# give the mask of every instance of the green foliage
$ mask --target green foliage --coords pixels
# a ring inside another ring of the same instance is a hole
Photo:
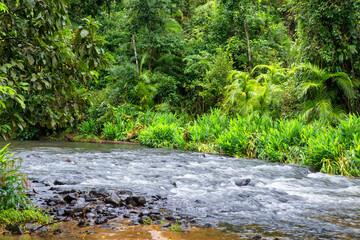
[[[86,136],[92,137],[96,135],[98,131],[97,123],[96,122],[93,118],[89,118],[89,120],[85,121],[82,122],[79,127],[80,132]]]
[[[198,143],[207,143],[212,142],[219,137],[220,134],[227,128],[228,124],[228,119],[225,115],[221,114],[220,109],[212,109],[210,113],[200,116],[196,117],[198,118],[188,128],[190,136],[188,137],[190,141]]]
[[[171,224],[171,226],[170,230],[176,232],[182,232],[183,230],[183,229],[179,224],[177,220],[174,224]]]
[[[19,225],[23,228],[26,223],[32,222],[39,225],[47,225],[53,222],[54,220],[48,215],[44,212],[38,209],[33,208],[31,209],[27,209],[19,210],[12,208],[10,209],[4,210],[0,210],[0,225],[1,227],[5,227],[9,225],[16,226],[14,225]]]
[[[129,109],[125,107],[126,108],[118,108],[114,113],[115,120],[114,123],[110,122],[106,122],[104,125],[103,133],[106,138],[110,140],[114,140],[121,141],[127,140],[128,132],[129,132],[135,127],[135,123],[133,117],[133,116],[125,114],[127,113],[125,112]]]
[[[185,143],[183,137],[183,131],[181,127],[179,127],[181,124],[181,120],[174,114],[158,114],[150,125],[141,132],[139,138],[140,142],[145,145],[158,148],[172,148],[176,146],[179,147],[183,146]]]
[[[228,53],[218,49],[218,53],[214,60],[214,62],[206,73],[206,75],[203,83],[200,84],[204,90],[199,93],[203,100],[204,111],[207,111],[211,106],[215,106],[219,104],[224,97],[223,92],[224,87],[229,84],[228,77],[232,71],[232,67],[233,63],[231,58]]]
[[[0,210],[4,210],[12,208],[18,209],[19,208],[25,208],[32,205],[30,201],[26,194],[28,183],[25,174],[19,173],[20,164],[20,160],[12,158],[13,154],[9,154],[8,145],[7,145],[0,150],[0,204]]]
[[[5,87],[9,86],[16,91],[19,97],[10,98],[5,103],[6,109],[0,109],[1,123],[14,128],[18,127],[22,129],[26,126],[36,124],[44,128],[62,128],[67,127],[74,122],[79,112],[83,111],[89,102],[87,90],[83,86],[97,77],[96,69],[104,67],[110,58],[102,48],[104,41],[102,37],[96,35],[96,29],[99,25],[92,19],[84,19],[80,27],[75,30],[69,28],[70,21],[67,16],[67,8],[64,1],[46,0],[42,1],[14,0],[16,1],[4,1],[8,11],[0,11],[1,22],[0,27],[1,38],[0,47],[0,59],[1,77],[0,86]],[[25,107],[20,99],[24,99]]]
[[[230,125],[217,140],[219,147],[225,154],[238,156],[264,159],[276,162],[283,162],[309,165],[322,172],[332,174],[338,174],[346,176],[360,176],[359,153],[359,138],[357,132],[345,132],[350,127],[358,127],[359,118],[352,115],[347,120],[341,121],[339,127],[323,126],[321,122],[317,122],[306,125],[300,119],[274,121],[265,117],[239,117],[230,120]]]
[[[359,77],[355,69],[355,65],[359,60],[358,55],[359,43],[358,26],[360,5],[358,0],[350,0],[344,1],[340,0],[328,1],[317,1],[315,5],[312,0],[293,0],[291,1],[293,11],[296,13],[296,19],[298,23],[297,32],[298,37],[296,41],[300,48],[301,62],[309,61],[314,64],[327,68],[332,72],[345,72],[355,77]]]
[[[302,74],[302,83],[300,86],[300,97],[303,97],[306,101],[304,105],[302,116],[304,120],[308,122],[317,119],[324,122],[336,123],[345,116],[344,111],[339,107],[340,103],[346,101],[349,105],[349,101],[355,97],[355,92],[353,83],[347,74],[343,72],[340,72],[332,74],[323,69],[311,64],[306,64],[294,69],[306,69]]]

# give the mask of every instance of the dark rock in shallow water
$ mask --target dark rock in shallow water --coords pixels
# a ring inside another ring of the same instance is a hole
[[[126,203],[127,205],[138,206],[144,206],[146,203],[147,202],[145,197],[141,196],[128,196],[126,199]]]
[[[196,227],[207,229],[208,228],[213,228],[213,225],[209,223],[208,223],[201,225],[197,225]]]
[[[64,233],[68,232],[67,231],[66,229],[56,229],[53,233],[54,235]]]
[[[138,198],[138,204],[143,206],[143,205],[147,204],[145,203],[147,202],[145,197],[142,196]]]
[[[146,210],[143,210],[145,211],[140,212],[139,217],[146,216],[150,214],[150,211]]]
[[[119,205],[121,203],[121,199],[115,192],[111,192],[113,193],[110,193],[110,196],[106,198],[106,203],[114,204],[115,205]]]
[[[54,181],[54,185],[76,185],[84,181],[85,180],[81,177],[77,176],[73,176],[73,177],[61,179],[58,179]]]
[[[235,180],[235,185],[240,186],[246,186],[250,183],[251,179],[241,179],[239,180]]]
[[[81,227],[85,226],[85,221],[81,220],[77,225],[77,226]]]
[[[71,203],[72,201],[77,199],[78,198],[78,194],[74,193],[70,193],[64,197],[64,199],[67,203]]]
[[[133,226],[134,225],[140,225],[139,221],[134,219],[135,220],[131,220]]]
[[[95,224],[102,224],[108,222],[108,219],[104,217],[99,217],[95,220]]]
[[[10,224],[6,226],[5,229],[9,231],[13,234],[18,235],[23,235],[23,231],[19,224],[15,224],[15,225]]]
[[[171,224],[170,223],[166,223],[162,225],[162,227],[167,228],[171,227]]]

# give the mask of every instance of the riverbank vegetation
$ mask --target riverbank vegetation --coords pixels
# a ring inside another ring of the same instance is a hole
[[[25,229],[25,224],[30,223],[40,225],[47,225],[53,222],[53,219],[43,211],[34,207],[27,195],[29,182],[24,174],[19,172],[20,164],[20,159],[14,159],[13,154],[9,154],[8,145],[0,150],[0,228],[2,227],[15,233],[18,233]]]
[[[110,140],[137,141],[149,146],[222,153],[233,156],[265,159],[271,161],[309,165],[322,172],[347,176],[359,176],[359,145],[357,133],[360,104],[359,85],[360,68],[359,45],[360,2],[356,0],[313,1],[307,0],[252,0],[246,1],[224,0],[135,0],[71,1],[53,0],[34,1],[24,0],[0,0],[0,54],[0,132],[3,136],[24,139],[38,139],[42,137],[77,132],[88,138],[100,137]]]

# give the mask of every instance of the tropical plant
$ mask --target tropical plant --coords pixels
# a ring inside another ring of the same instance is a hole
[[[13,154],[9,154],[8,144],[0,150],[0,205],[0,210],[4,210],[12,208],[18,209],[22,207],[22,208],[26,208],[32,205],[26,193],[27,188],[29,184],[25,174],[19,173],[20,163],[20,159],[14,159]]]
[[[340,108],[339,103],[343,101],[349,102],[349,100],[354,98],[355,94],[354,86],[350,78],[346,73],[342,72],[335,73],[333,74],[315,65],[308,63],[295,68],[295,72],[298,69],[302,69],[306,70],[302,74],[303,81],[300,87],[300,97],[304,98],[305,102],[302,115],[303,119],[307,122],[317,119],[324,123],[326,122],[335,123],[344,118],[345,111]]]
[[[82,134],[84,134],[86,136],[93,137],[97,134],[98,128],[96,122],[93,118],[89,118],[89,120],[85,121],[80,124],[79,128]]]
[[[226,98],[224,102],[225,106],[229,104],[233,105],[236,110],[235,111],[241,115],[246,115],[252,112],[254,107],[254,102],[259,93],[260,84],[255,80],[251,78],[250,74],[234,70],[228,77],[231,84],[226,87]]]
[[[279,84],[283,82],[286,78],[287,77],[286,70],[288,69],[279,67],[278,64],[273,64],[271,65],[257,65],[252,71],[252,75],[256,70],[261,69],[265,69],[267,70],[266,73],[261,73],[256,77],[257,81],[262,82],[267,82],[273,84]]]

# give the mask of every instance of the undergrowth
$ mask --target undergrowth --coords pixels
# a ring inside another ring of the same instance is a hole
[[[35,208],[19,210],[19,209],[10,208],[12,209],[0,210],[0,225],[1,227],[5,227],[9,225],[18,225],[24,228],[25,224],[30,222],[34,223],[38,225],[46,225],[51,224],[54,220],[49,215],[44,212],[40,210]]]

